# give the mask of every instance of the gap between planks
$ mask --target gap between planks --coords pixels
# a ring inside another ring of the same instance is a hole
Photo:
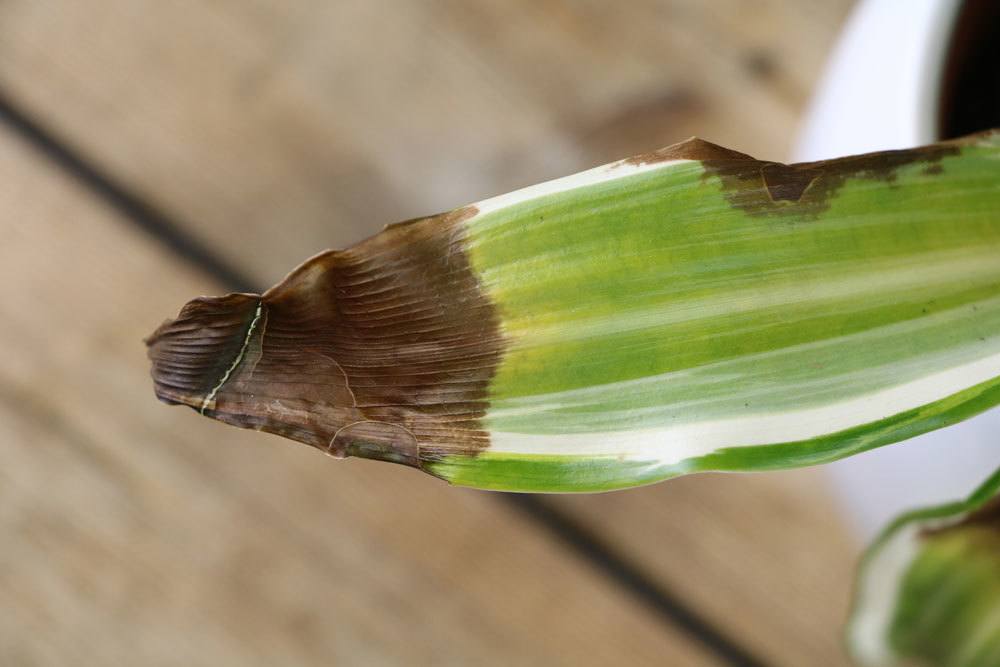
[[[184,232],[187,227],[176,223],[164,212],[122,186],[19,108],[5,91],[0,90],[0,121],[45,156],[62,171],[79,182],[123,217],[152,236],[181,258],[212,276],[230,291],[263,292],[251,279]],[[742,667],[762,666],[766,664],[746,648],[727,636],[636,567],[629,563],[580,524],[536,496],[516,494],[498,495],[498,501],[528,517],[540,528],[552,536],[664,621],[681,629],[727,664]]]

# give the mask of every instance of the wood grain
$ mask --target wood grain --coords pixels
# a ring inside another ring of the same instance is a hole
[[[595,496],[559,496],[552,499],[555,506],[599,529],[605,538],[668,588],[772,665],[847,665],[840,641],[840,630],[847,613],[857,546],[847,535],[830,501],[824,479],[817,469],[775,473],[695,475],[644,488]]]
[[[540,664],[717,664],[694,644],[658,620],[490,494],[457,490],[404,467],[360,461],[337,462],[313,450],[207,421],[191,411],[167,408],[153,401],[141,338],[192,292],[217,290],[215,285],[164,254],[157,245],[114,216],[4,132],[0,136],[0,279],[10,288],[0,303],[0,516],[0,599],[0,661],[4,664]]]
[[[598,164],[673,143],[694,134],[767,160],[786,157],[801,107],[850,2],[846,0],[697,2],[636,0],[626,10],[609,3],[518,0],[511,2],[396,2],[390,6],[359,0],[287,3],[274,0],[205,3],[110,0],[95,4],[39,0],[0,4],[0,85],[76,146],[85,150],[124,182],[187,223],[190,231],[270,284],[314,251],[355,241],[387,223],[436,212]]]
[[[220,2],[210,4],[107,1],[98,7],[42,0],[0,4],[0,87],[120,181],[178,218],[187,230],[264,285],[275,281],[300,260],[320,250],[352,242],[395,220],[429,213],[697,135],[764,158],[784,159],[802,106],[849,1],[788,3],[727,0],[716,3],[636,1],[625,13],[612,4],[547,2],[398,2],[390,12],[361,0],[336,3]],[[775,665],[843,665],[838,638],[856,549],[836,519],[816,471],[736,477],[700,476],[625,493],[555,500],[625,556],[655,574],[660,583]],[[172,448],[195,432],[210,440],[219,474],[246,449],[270,464],[253,469],[286,485],[304,474],[302,485],[270,500],[275,512],[307,512],[326,485],[358,491],[374,479],[409,480],[401,471],[373,472],[362,463],[317,466],[307,452],[248,434],[224,431],[151,404],[136,388],[127,408],[165,430],[184,429],[163,442]],[[218,289],[207,282],[197,283],[170,263],[172,281],[141,316],[165,317],[189,296]],[[399,504],[415,506],[422,484],[409,481],[385,490]],[[477,494],[436,488],[437,502],[481,503]],[[425,545],[416,562],[435,562],[441,548],[412,528],[409,536]],[[477,546],[455,547],[490,559],[499,534]],[[442,594],[427,606],[441,605],[457,617],[454,599]],[[344,530],[371,534],[367,515]],[[422,599],[411,590],[397,597],[402,605]]]

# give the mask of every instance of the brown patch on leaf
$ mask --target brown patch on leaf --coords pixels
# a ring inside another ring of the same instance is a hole
[[[962,522],[963,525],[975,525],[986,526],[995,529],[1000,530],[1000,496],[993,498],[971,513]]]
[[[757,161],[749,155],[720,146],[696,137],[692,137],[684,141],[647,153],[636,155],[621,162],[625,164],[639,165],[654,164],[662,162],[677,160],[716,161]]]
[[[346,250],[329,251],[312,258],[263,295],[233,295],[193,300],[176,319],[163,325],[147,341],[157,396],[165,402],[188,405],[225,423],[284,435],[340,457],[354,455],[415,465],[453,453],[473,454],[488,446],[488,435],[479,424],[487,409],[487,388],[505,348],[495,307],[484,294],[465,254],[463,222],[477,213],[473,206],[390,226],[381,233]]]
[[[782,216],[815,217],[827,208],[831,199],[847,180],[856,179],[894,183],[899,168],[916,163],[928,164],[923,175],[932,176],[942,173],[941,158],[958,154],[964,140],[935,144],[913,149],[886,151],[831,160],[787,165],[775,162],[762,161],[697,138],[692,138],[678,144],[625,160],[626,164],[647,164],[675,160],[693,160],[701,162],[707,177],[716,177],[721,182],[723,193],[732,207],[754,216]]]
[[[997,532],[1000,537],[1000,495],[985,502],[982,506],[971,512],[959,522],[938,528],[927,528],[920,532],[923,537],[930,537],[967,527],[977,527],[986,528]]]
[[[162,399],[174,403],[184,403],[200,408],[202,397],[208,395],[240,353],[250,325],[261,297],[254,294],[231,294],[223,297],[202,297],[192,300],[183,307],[176,319],[166,321],[145,341],[148,346],[157,395]]]

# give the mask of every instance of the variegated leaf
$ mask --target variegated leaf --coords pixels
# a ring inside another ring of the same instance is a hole
[[[638,485],[702,470],[761,470],[824,463],[956,422],[1000,402],[1000,133],[990,133],[930,146],[800,165],[763,162],[697,139],[442,214],[395,225],[355,247],[319,254],[265,294],[196,299],[149,339],[157,396],[233,424],[283,434],[338,456],[354,455],[408,463],[454,483],[492,489],[534,491],[599,491]]]
[[[1000,470],[966,501],[910,513],[894,522],[870,549],[860,571],[848,634],[849,647],[860,664],[873,667],[995,667],[1000,664]]]

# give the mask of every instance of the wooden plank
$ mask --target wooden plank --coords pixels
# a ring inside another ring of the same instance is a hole
[[[742,475],[724,474],[695,475],[644,488],[596,496],[558,496],[551,499],[555,506],[581,521],[599,527],[608,543],[622,550],[637,565],[748,647],[753,653],[776,665],[848,665],[840,638],[849,603],[857,545],[848,537],[829,497],[824,478],[817,469]]]
[[[0,85],[129,185],[190,224],[190,230],[270,284],[314,250],[354,241],[390,222],[441,210],[697,135],[767,158],[781,159],[787,151],[802,104],[851,0],[679,2],[636,0],[625,10],[607,3],[421,1],[385,5],[361,0],[286,3],[279,0],[201,3],[112,0],[95,4],[42,0],[0,4]]]
[[[368,462],[334,462],[315,451],[224,427],[185,411],[164,408],[152,399],[141,338],[193,293],[218,289],[98,203],[5,131],[0,136],[0,279],[7,288],[0,305],[0,532],[5,536],[0,554],[0,661],[4,664],[649,664],[718,665],[696,645],[652,616],[541,531],[487,494],[451,489],[413,470]]]
[[[122,181],[185,221],[188,229],[263,283],[276,279],[300,259],[327,246],[346,243],[390,221],[441,209],[696,134],[771,158],[782,159],[803,101],[848,2],[630,3],[629,13],[598,4],[567,7],[557,3],[402,3],[388,14],[365,2],[284,4],[261,1],[253,3],[218,2],[208,7],[112,1],[102,10],[45,2],[0,6],[0,85]],[[741,477],[705,476],[625,493],[555,500],[724,629],[777,664],[840,665],[839,624],[844,613],[855,549],[836,520],[816,472]]]

